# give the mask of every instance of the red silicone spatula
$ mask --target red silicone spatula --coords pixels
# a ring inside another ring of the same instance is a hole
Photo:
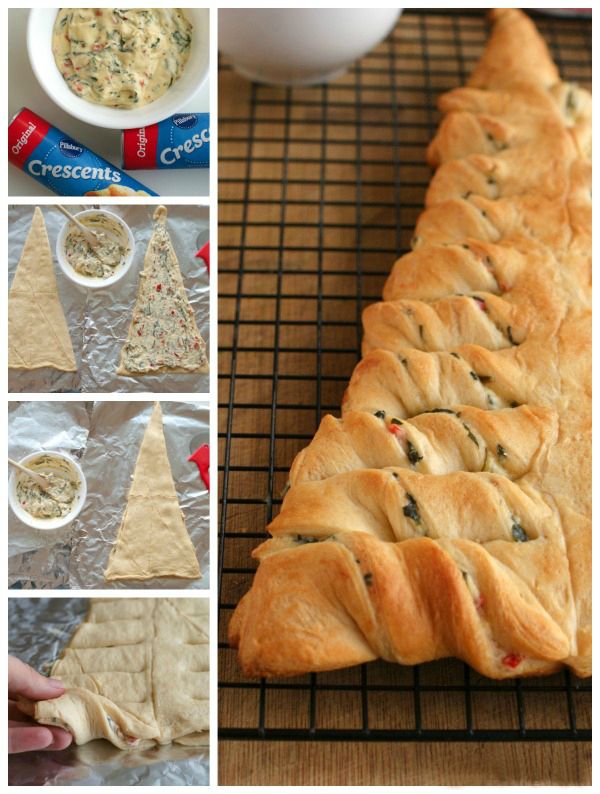
[[[197,466],[199,470],[200,476],[207,489],[210,490],[210,481],[209,472],[210,456],[209,445],[204,444],[199,447],[196,450],[188,459],[189,461],[193,461]]]
[[[200,249],[195,256],[202,259],[205,263],[207,269],[207,273],[211,274],[210,273],[210,245],[207,241]]]

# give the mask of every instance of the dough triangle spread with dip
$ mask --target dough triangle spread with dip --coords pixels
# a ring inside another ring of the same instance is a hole
[[[207,598],[119,598],[115,599],[92,599],[87,617],[77,629],[52,670],[52,675],[62,681],[67,690],[61,697],[36,703],[20,702],[20,707],[41,723],[63,727],[72,733],[78,746],[103,737],[119,748],[130,750],[172,743],[197,746],[206,743],[209,724],[209,616]]]
[[[160,404],[156,402],[141,445],[124,514],[105,574],[106,581],[125,579],[147,579],[155,577],[173,577],[196,579],[201,577],[195,551],[186,528],[173,481],[165,442]]]
[[[50,245],[41,209],[36,207],[31,225],[9,293],[8,304],[8,368],[31,370],[44,367],[51,367],[63,371],[76,371],[77,367],[67,324],[59,298]]]
[[[118,375],[141,375],[157,373],[191,373],[208,371],[205,344],[199,332],[194,315],[185,290],[177,258],[166,227],[167,209],[159,205],[154,214],[155,223],[144,261],[144,268],[140,275],[139,288],[126,343],[122,348]]]

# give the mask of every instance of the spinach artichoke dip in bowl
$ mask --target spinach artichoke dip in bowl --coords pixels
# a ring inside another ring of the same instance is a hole
[[[98,243],[95,247],[89,243],[83,232],[71,221],[66,222],[59,233],[56,245],[56,254],[60,267],[68,278],[80,286],[90,289],[104,289],[114,284],[122,278],[131,266],[135,251],[135,241],[132,231],[122,218],[113,213],[103,209],[84,210],[74,216],[88,229],[96,235]]]
[[[189,57],[192,37],[192,26],[181,9],[126,9],[92,8],[78,9],[66,8],[59,11],[54,24],[52,48],[57,67],[73,93],[88,101],[109,107],[122,108],[142,107],[161,97],[182,74]]]
[[[47,478],[48,486],[46,490],[19,471],[13,471],[9,481],[8,496],[11,509],[22,522],[35,529],[53,530],[66,526],[74,520],[81,510],[87,495],[85,476],[79,464],[66,453],[54,451],[32,453],[19,461],[21,465]]]
[[[84,121],[98,126],[117,129],[135,128],[155,123],[176,113],[189,103],[206,78],[209,64],[209,9],[157,9],[65,8],[61,9],[31,9],[28,26],[28,51],[34,73],[46,92],[63,110]]]

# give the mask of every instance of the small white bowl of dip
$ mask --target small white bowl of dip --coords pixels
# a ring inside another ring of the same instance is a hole
[[[125,251],[119,263],[115,266],[113,274],[106,277],[89,275],[74,268],[78,258],[86,258],[86,252],[90,250],[83,241],[83,235],[71,221],[66,221],[59,233],[56,244],[56,255],[60,267],[67,277],[76,284],[87,289],[105,289],[113,285],[121,279],[129,270],[133,261],[135,253],[135,241],[133,232],[121,217],[107,210],[101,209],[93,209],[75,213],[75,217],[92,231],[99,231],[107,234],[115,242],[121,244]],[[81,241],[84,253],[81,253],[81,248],[72,246],[75,241]]]
[[[99,127],[122,130],[147,126],[163,120],[180,111],[194,96],[208,75],[209,67],[209,9],[184,8],[183,12],[193,27],[189,58],[179,79],[158,99],[141,107],[129,108],[113,108],[94,103],[81,98],[74,93],[63,78],[56,64],[52,48],[53,29],[59,8],[32,8],[29,13],[27,35],[27,44],[29,59],[36,78],[47,95],[65,112],[86,123]]]
[[[55,517],[47,517],[35,516],[23,507],[20,500],[18,491],[19,483],[28,481],[27,475],[14,468],[9,478],[8,493],[8,499],[10,507],[19,520],[34,529],[49,530],[55,530],[66,526],[72,522],[80,512],[85,502],[87,494],[87,488],[85,476],[81,467],[73,458],[64,452],[52,451],[43,451],[29,454],[19,461],[21,465],[25,466],[42,475],[52,473],[77,483],[77,490],[69,509],[64,515]]]
[[[273,85],[300,86],[329,82],[339,76],[356,60],[366,54],[392,31],[402,10],[398,8],[257,8],[229,7],[219,9],[219,50],[228,58],[234,69],[250,80]]]

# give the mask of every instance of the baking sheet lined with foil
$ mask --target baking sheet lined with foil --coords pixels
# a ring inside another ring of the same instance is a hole
[[[87,481],[87,500],[79,516],[68,526],[58,530],[34,530],[23,523],[8,509],[8,581],[10,588],[33,589],[81,588],[142,589],[209,589],[209,493],[201,479],[196,464],[187,460],[192,452],[209,441],[209,410],[207,401],[183,402],[161,401],[166,445],[178,499],[203,577],[197,580],[186,580],[173,577],[106,582],[104,574],[123,514],[142,439],[152,413],[153,403],[144,401],[112,401],[26,402],[9,402],[8,423],[8,456],[18,460],[29,452],[53,450],[67,452],[79,461]]]
[[[80,747],[73,745],[63,751],[33,752],[8,756],[8,785],[113,785],[156,785],[205,786],[209,784],[209,747],[193,748],[175,744],[155,747],[143,751],[118,749],[105,740],[96,740]],[[8,598],[8,651],[44,674],[49,674],[52,665],[85,615],[88,607],[88,599],[74,598]]]
[[[121,280],[105,289],[89,290],[75,284],[60,270],[55,253],[57,236],[67,220],[54,206],[43,206],[42,210],[51,246],[60,300],[65,314],[73,345],[77,366],[76,373],[61,372],[49,367],[32,370],[9,369],[8,390],[13,393],[82,392],[143,392],[168,393],[209,392],[209,375],[201,373],[170,373],[133,377],[117,375],[121,350],[126,340],[138,290],[139,278],[153,227],[154,206],[102,205],[68,206],[72,215],[84,209],[96,208],[109,210],[123,219],[130,227],[135,239],[135,253],[131,267]],[[209,346],[209,278],[204,260],[194,256],[209,238],[209,207],[168,205],[167,226],[179,264],[187,294],[208,354]],[[34,207],[30,205],[11,205],[8,212],[8,287],[12,282],[32,220]]]

